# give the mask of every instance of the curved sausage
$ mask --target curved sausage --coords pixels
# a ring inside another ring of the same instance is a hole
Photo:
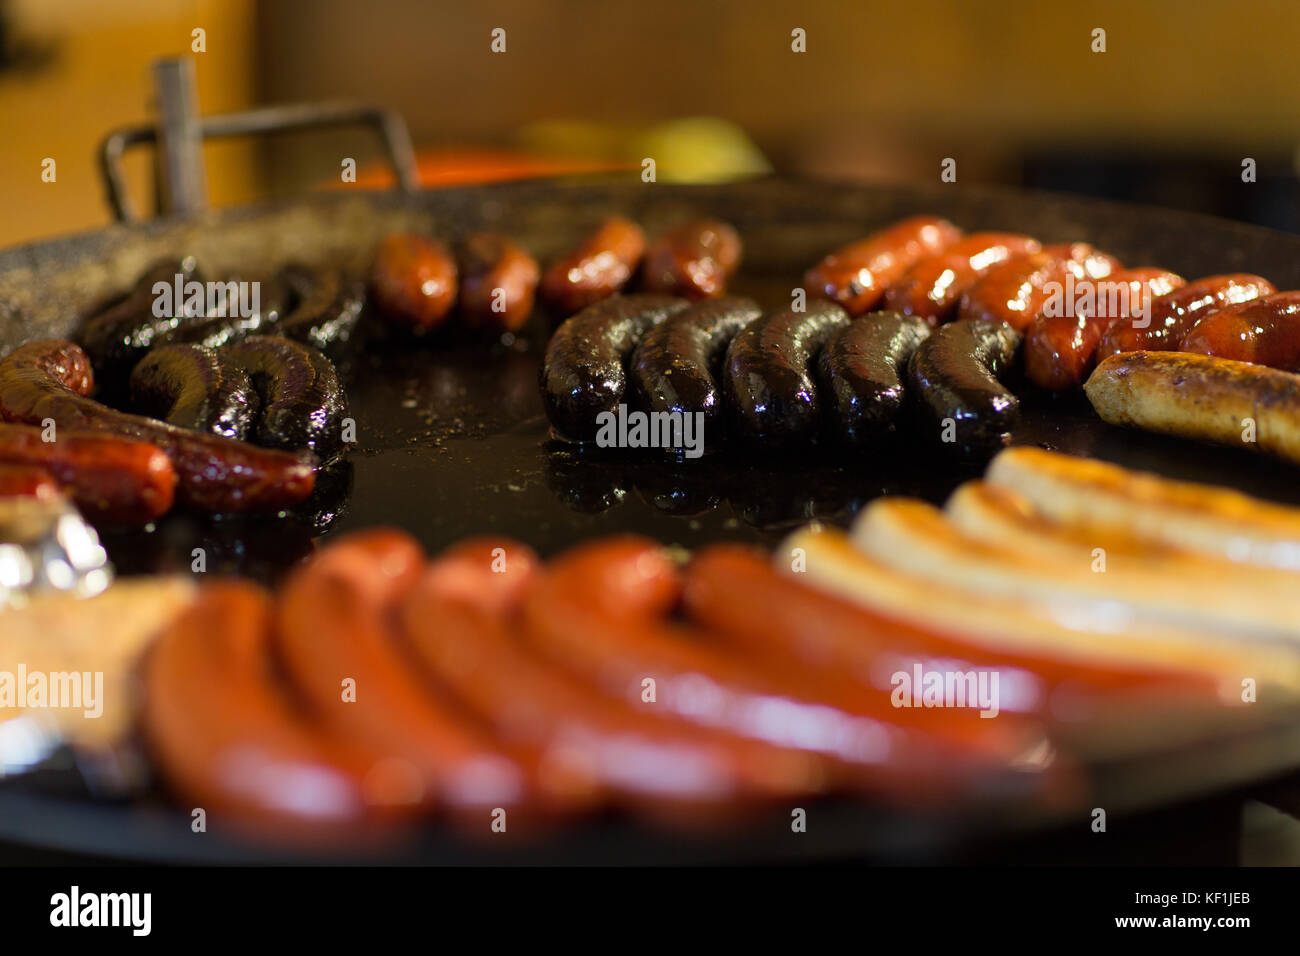
[[[86,354],[75,344],[55,339],[27,343],[0,361],[0,418],[35,425],[52,418],[61,429],[90,430],[150,442],[165,451],[175,469],[181,499],[193,507],[214,512],[276,511],[294,505],[311,495],[315,479],[315,458],[259,448],[225,438],[194,432],[144,417],[118,412],[88,398],[94,380]]]
[[[1186,335],[1179,347],[1180,351],[1261,365],[1292,372],[1300,371],[1300,291],[1288,291],[1270,295],[1223,308],[1200,318]]]
[[[670,316],[687,307],[686,300],[666,296],[642,294],[612,297],[587,308],[563,322],[549,341],[541,370],[541,385],[546,412],[551,423],[560,434],[569,439],[580,441],[594,438],[600,426],[596,417],[605,412],[615,413],[619,404],[624,402],[626,379],[624,365],[647,331]]]
[[[371,267],[369,283],[372,300],[382,317],[393,326],[417,334],[424,334],[441,326],[455,303],[458,285],[457,264],[447,248],[441,241],[413,233],[389,235],[378,244]]]
[[[743,329],[762,315],[759,307],[751,299],[728,297],[703,302],[671,316],[647,332],[634,353],[629,369],[632,390],[640,405],[650,411],[686,414],[703,413],[706,430],[719,423],[722,412],[722,399],[715,373],[732,339]]]
[[[315,348],[277,336],[251,336],[223,347],[218,354],[222,362],[245,373],[250,379],[260,400],[256,418],[255,441],[267,447],[295,450],[306,448],[324,454],[336,449],[341,441],[342,421],[349,411],[345,394],[333,364]]]
[[[1013,233],[979,232],[958,240],[941,253],[921,260],[900,279],[886,289],[883,304],[885,310],[924,317],[932,325],[941,324],[951,318],[963,294],[994,267],[1011,259],[1042,251],[1041,243],[1030,237]]]
[[[1038,315],[1025,336],[1023,358],[1027,377],[1041,388],[1057,391],[1079,388],[1092,368],[1103,330],[1116,321],[1131,322],[1134,316],[1150,312],[1152,298],[1165,295],[1183,286],[1186,281],[1173,273],[1156,268],[1120,269],[1103,280],[1081,279],[1075,286],[1075,297],[1071,299],[1067,293],[1064,314]]]
[[[1133,351],[1167,351],[1178,350],[1184,338],[1199,319],[1223,308],[1273,294],[1276,290],[1268,280],[1249,274],[1226,274],[1201,278],[1156,299],[1152,304],[1152,313],[1146,321],[1115,320],[1107,328],[1097,349],[1097,361],[1102,360],[1114,354]]]
[[[818,365],[820,393],[834,420],[834,431],[849,446],[864,447],[893,433],[904,408],[906,369],[912,354],[930,333],[930,325],[923,316],[881,312],[861,317],[835,333],[820,354]]]
[[[125,525],[145,525],[166,513],[172,505],[177,479],[172,463],[160,448],[142,441],[94,433],[55,430],[55,441],[45,442],[41,428],[0,423],[0,464],[38,468],[47,473],[93,521]]]
[[[1005,322],[1023,333],[1041,312],[1053,289],[1064,285],[1068,276],[1078,279],[1102,279],[1121,266],[1116,259],[1082,242],[1044,247],[1041,252],[1015,258],[991,269],[961,297],[958,313],[959,319],[982,319]]]
[[[299,265],[290,265],[283,270],[277,281],[285,287],[290,304],[271,325],[267,333],[281,335],[326,354],[337,356],[356,334],[365,302],[365,285],[335,269],[326,268],[312,269]],[[424,303],[425,308],[432,312],[432,307]]]
[[[1000,382],[1012,367],[1022,336],[1005,322],[963,319],[941,327],[916,348],[909,365],[909,381],[923,414],[942,442],[952,444],[962,452],[978,452],[1005,444],[1019,416],[1019,399]]]
[[[917,216],[903,220],[832,252],[806,273],[804,282],[810,296],[834,301],[855,317],[870,311],[881,301],[886,289],[924,258],[941,253],[960,238],[960,231],[948,221],[934,216]]]
[[[242,370],[222,361],[216,352],[203,346],[190,344],[170,344],[154,348],[132,369],[129,381],[132,407],[140,413],[180,427],[236,439],[244,439],[260,407],[260,399],[248,375]]]
[[[476,233],[466,240],[461,251],[459,317],[468,329],[498,334],[518,331],[531,316],[540,273],[536,260],[506,236],[494,233]]]
[[[724,295],[730,279],[740,264],[742,253],[742,243],[736,230],[727,223],[713,219],[702,219],[686,223],[666,232],[651,243],[646,252],[641,283],[642,290],[680,296],[696,301]]]
[[[408,814],[420,797],[419,780],[350,748],[304,720],[272,676],[270,649],[271,603],[265,593],[251,583],[231,582],[204,586],[195,601],[164,630],[146,657],[143,672],[142,726],[147,747],[168,787],[191,805],[268,835],[310,834],[325,826],[351,826]]]
[[[543,304],[553,313],[560,316],[569,316],[619,292],[628,283],[645,253],[646,239],[641,227],[626,218],[615,216],[604,221],[582,240],[574,250],[552,263],[543,273],[539,291]]]
[[[845,310],[831,302],[815,301],[803,312],[784,310],[756,320],[733,338],[726,355],[723,385],[736,427],[744,439],[778,447],[813,438],[820,427],[820,401],[812,375],[817,354],[834,333],[850,324]]]

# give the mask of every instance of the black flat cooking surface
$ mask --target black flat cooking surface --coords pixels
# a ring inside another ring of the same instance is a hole
[[[536,378],[546,327],[539,317],[528,335],[510,347],[460,344],[423,348],[380,348],[358,355],[343,368],[359,443],[330,473],[332,523],[307,517],[210,519],[172,514],[149,532],[108,532],[105,541],[120,572],[187,570],[193,547],[206,548],[208,573],[239,572],[270,582],[332,536],[376,524],[406,527],[432,552],[470,534],[514,535],[547,555],[597,535],[630,531],[689,548],[727,539],[771,545],[809,519],[847,525],[864,503],[881,494],[912,494],[940,503],[957,484],[980,473],[984,463],[958,461],[913,437],[859,456],[817,446],[775,459],[704,437],[709,454],[694,460],[577,448],[550,439]],[[999,191],[833,186],[772,182],[723,187],[640,187],[535,183],[423,194],[408,202],[375,197],[375,220],[416,209],[419,221],[450,237],[487,225],[507,230],[544,258],[573,240],[595,218],[615,210],[636,216],[652,229],[703,212],[734,221],[747,241],[748,260],[735,288],[770,309],[786,305],[805,265],[826,249],[903,215],[929,211],[947,215],[965,229],[1017,229],[1051,241],[1089,239],[1133,265],[1158,264],[1190,276],[1229,271],[1257,271],[1284,287],[1300,287],[1300,239],[1200,217],[1058,197]],[[859,804],[827,804],[817,835],[791,843],[787,813],[732,833],[673,837],[619,820],[602,820],[538,844],[497,852],[456,842],[435,827],[382,852],[387,860],[460,862],[482,858],[559,862],[698,862],[830,858],[914,859],[949,853],[961,838],[1011,833],[1052,823],[1009,800],[997,810],[948,807],[943,813],[902,814]],[[196,841],[185,817],[165,807],[156,795],[129,802],[88,801],[73,770],[0,782],[0,839],[108,857],[213,861],[267,858],[262,851],[211,834]],[[1057,399],[1025,391],[1025,417],[1013,438],[1184,478],[1224,484],[1279,501],[1300,503],[1294,468],[1243,452],[1119,430],[1098,421],[1081,396]],[[1136,807],[1229,787],[1300,764],[1300,730],[1293,723],[1243,741],[1171,756],[1174,764],[1109,769],[1098,774],[1099,798]],[[219,220],[176,240],[164,225],[112,232],[0,254],[0,283],[24,269],[67,271],[140,242],[181,253],[203,242],[220,243]],[[58,330],[57,320],[41,318],[0,330],[0,352],[24,339]],[[228,215],[252,229],[262,214],[240,210]]]

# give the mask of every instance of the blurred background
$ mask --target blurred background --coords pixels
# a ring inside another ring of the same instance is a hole
[[[160,56],[193,55],[202,113],[227,112],[261,104],[346,97],[394,107],[407,118],[418,150],[423,181],[432,185],[619,169],[636,176],[644,156],[655,156],[660,180],[703,181],[776,173],[841,179],[936,180],[944,157],[956,159],[958,182],[1028,186],[1180,207],[1300,232],[1300,57],[1300,4],[1292,0],[1096,0],[1078,5],[1016,0],[921,0],[874,4],[805,0],[659,0],[653,3],[546,0],[0,0],[0,245],[102,226],[110,221],[94,155],[110,128],[148,121],[153,113],[150,63]],[[385,181],[376,142],[361,130],[209,143],[204,150],[211,204],[228,206],[338,184],[341,156],[357,158],[362,184]],[[148,149],[129,154],[129,183],[138,202],[153,195]],[[56,159],[57,181],[41,182],[41,162]],[[1241,182],[1245,157],[1256,162],[1256,182]],[[1096,29],[1105,30],[1105,53],[1093,52]],[[203,52],[192,52],[195,29],[203,30]],[[793,51],[795,29],[803,31],[804,52]]]

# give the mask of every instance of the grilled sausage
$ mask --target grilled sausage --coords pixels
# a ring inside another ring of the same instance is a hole
[[[160,448],[138,440],[93,433],[55,430],[55,441],[46,442],[41,429],[17,424],[0,424],[0,465],[39,469],[60,486],[92,520],[103,523],[126,525],[144,525],[165,514],[172,505],[177,479],[172,463]]]
[[[317,349],[282,337],[252,336],[227,345],[219,351],[220,361],[247,375],[259,398],[254,441],[262,446],[295,450],[307,448],[324,455],[337,449],[341,441],[342,420],[347,415],[347,400],[336,371],[331,362]]]
[[[372,300],[382,318],[396,328],[418,334],[428,333],[442,325],[456,300],[458,284],[457,264],[443,242],[413,233],[389,235],[378,244],[371,267],[369,284]]]
[[[1103,330],[1116,321],[1130,322],[1135,315],[1149,314],[1151,298],[1171,293],[1186,283],[1181,277],[1160,269],[1142,268],[1118,270],[1105,280],[1080,279],[1075,288],[1075,297],[1066,296],[1065,311],[1054,314],[1042,314],[1035,319],[1025,337],[1023,358],[1027,377],[1041,388],[1057,391],[1079,388],[1092,368]]]
[[[236,439],[244,439],[260,407],[260,399],[247,373],[225,361],[212,349],[191,344],[169,344],[152,349],[132,370],[129,381],[132,407],[140,413],[180,427]]]
[[[643,291],[681,296],[695,301],[724,295],[731,277],[739,266],[742,254],[742,243],[735,229],[720,220],[703,219],[686,223],[666,232],[651,243],[646,252],[641,282]]]
[[[626,218],[615,216],[604,221],[582,240],[574,250],[552,263],[543,274],[539,290],[543,304],[555,315],[567,317],[621,291],[627,284],[643,258],[646,247],[646,238],[640,227]]]
[[[926,318],[931,326],[941,324],[951,318],[963,294],[994,267],[1011,259],[1041,251],[1041,243],[1030,237],[1012,233],[982,232],[972,234],[955,242],[942,253],[921,260],[900,279],[887,288],[883,302],[883,309]]]
[[[1198,319],[1181,343],[1179,351],[1262,365],[1291,372],[1300,371],[1300,290],[1278,293],[1223,308]]]
[[[778,448],[814,438],[820,426],[820,401],[813,378],[815,361],[820,350],[835,332],[849,325],[849,317],[839,305],[825,301],[809,303],[806,312],[784,310],[756,320],[733,338],[726,355],[723,385],[737,430],[744,439]]]
[[[834,301],[855,317],[872,310],[881,300],[887,288],[923,259],[943,252],[960,238],[960,231],[946,220],[931,216],[918,216],[905,219],[831,253],[805,274],[805,285],[810,296]]]
[[[60,495],[60,488],[49,471],[44,467],[3,463],[3,452],[0,452],[0,498],[31,498],[44,501],[56,498]],[[0,426],[6,428],[11,426]]]
[[[1092,405],[1104,422],[1217,443],[1271,455],[1300,465],[1300,376],[1255,364],[1181,352],[1133,352],[1112,356],[1100,364],[1083,387]]]
[[[468,238],[462,247],[459,267],[460,275],[459,317],[465,326],[472,330],[498,334],[518,331],[531,315],[540,273],[536,260],[506,236],[494,233],[477,233]]]
[[[1103,279],[1120,266],[1118,260],[1083,243],[1072,243],[1045,247],[1041,252],[1015,258],[991,269],[961,297],[958,313],[960,319],[984,319],[1005,322],[1020,332],[1027,330],[1051,296],[1054,287],[1063,286],[1068,276],[1078,279]]]
[[[1107,328],[1097,349],[1097,361],[1102,360],[1114,354],[1133,351],[1178,351],[1185,336],[1199,319],[1223,308],[1270,295],[1277,291],[1267,279],[1249,274],[1226,274],[1200,278],[1153,301],[1151,315],[1135,321],[1114,320]]]
[[[759,318],[761,311],[754,301],[742,298],[728,297],[703,302],[671,316],[647,332],[633,355],[629,368],[630,383],[639,405],[651,411],[682,414],[703,413],[706,430],[711,430],[722,418],[722,399],[715,374],[732,339],[749,324]]]
[[[118,412],[88,398],[94,381],[87,355],[75,344],[52,339],[26,344],[0,361],[0,416],[12,422],[36,424],[52,418],[60,429],[95,431],[148,442],[161,448],[171,460],[177,477],[179,495],[183,501],[197,509],[216,512],[275,511],[292,506],[310,496],[315,480],[315,458],[258,448],[244,443],[191,431],[148,418]]]
[[[551,423],[562,436],[577,441],[593,439],[598,430],[597,416],[604,412],[615,412],[624,399],[626,380],[624,365],[646,332],[669,316],[681,311],[689,304],[683,299],[657,295],[614,296],[587,308],[562,323],[548,344],[541,372],[541,386],[546,412]]]
[[[964,452],[980,452],[1006,443],[1019,415],[1019,399],[1000,382],[1012,367],[1021,337],[1009,324],[982,319],[970,320],[963,319],[941,327],[916,348],[909,365],[909,382],[921,410],[942,441]]]
[[[278,280],[287,290],[288,304],[268,331],[286,337],[334,357],[340,356],[357,332],[365,301],[365,287],[363,283],[347,276],[339,270],[326,268],[312,269],[299,265],[290,265],[283,270]],[[434,253],[431,262],[413,265],[428,285],[422,285],[418,296],[406,288],[414,303],[404,300],[409,309],[423,309],[422,318],[435,323],[433,317],[445,297],[446,266]],[[389,283],[383,287],[390,294],[399,281],[386,273]],[[455,276],[453,263],[450,296],[455,296]]]
[[[818,360],[820,394],[832,417],[837,436],[851,446],[864,447],[894,432],[904,406],[906,369],[913,352],[930,333],[930,325],[924,317],[883,311],[859,318],[830,337]]]

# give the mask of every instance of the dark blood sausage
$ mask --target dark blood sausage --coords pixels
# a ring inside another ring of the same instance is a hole
[[[906,369],[913,352],[930,335],[930,326],[925,316],[880,312],[858,318],[830,338],[818,360],[819,386],[822,399],[833,419],[832,429],[846,444],[862,447],[895,431],[897,421],[904,407]]]
[[[812,301],[805,312],[786,310],[756,320],[734,337],[727,353],[724,372],[724,389],[738,432],[747,440],[780,446],[814,437],[819,429],[820,404],[813,378],[813,365],[818,353],[832,335],[851,321],[843,308],[829,301]]]
[[[272,327],[282,319],[287,309],[289,291],[282,276],[249,282],[242,298],[234,298],[241,293],[233,280],[221,284],[223,299],[214,302],[203,316],[187,316],[172,330],[155,339],[155,348],[167,343],[182,343],[199,345],[213,350],[228,342]],[[256,302],[252,298],[253,287],[257,290]]]
[[[51,500],[60,494],[59,486],[48,470],[43,467],[0,463],[0,498],[30,498],[40,500]]]
[[[998,447],[1005,443],[1019,413],[1019,399],[999,382],[1012,366],[1021,340],[1020,334],[1006,323],[978,320],[961,320],[941,327],[920,345],[912,356],[909,368],[909,381],[921,409],[940,441],[966,452],[976,452]]]
[[[1096,352],[1104,329],[1115,321],[1131,321],[1134,315],[1147,312],[1154,297],[1165,295],[1183,286],[1186,281],[1172,272],[1154,268],[1118,270],[1103,280],[1080,279],[1075,286],[1075,300],[1067,303],[1064,314],[1044,314],[1037,317],[1026,334],[1023,358],[1027,377],[1039,387],[1055,391],[1080,388],[1095,364]]]
[[[805,274],[805,285],[810,296],[835,301],[852,316],[862,315],[876,307],[884,295],[886,289],[924,258],[942,253],[960,238],[960,231],[946,220],[931,216],[918,216],[903,220],[871,235],[834,251]]]
[[[311,269],[294,263],[284,269],[277,281],[283,284],[288,303],[283,313],[271,326],[270,331],[334,356],[355,334],[365,302],[365,284],[348,277],[336,269]]]
[[[569,316],[620,291],[629,281],[645,253],[646,243],[645,235],[638,225],[623,217],[611,217],[603,222],[572,251],[549,266],[541,278],[540,293],[543,304],[552,312],[561,316]]]
[[[615,412],[624,399],[626,380],[624,365],[647,331],[668,317],[687,307],[686,300],[662,295],[639,294],[613,297],[588,307],[561,324],[548,344],[541,372],[541,389],[548,418],[561,436],[578,441],[594,438],[599,426],[595,418],[602,412]]]
[[[126,525],[147,524],[167,512],[172,505],[177,478],[171,462],[160,448],[142,441],[99,434],[56,429],[53,442],[44,441],[43,429],[19,424],[0,424],[0,466],[40,470],[68,494],[89,518],[98,522]]]
[[[732,339],[751,322],[759,318],[761,311],[756,303],[746,298],[726,297],[702,302],[672,316],[648,331],[634,353],[629,369],[633,392],[640,406],[650,411],[688,414],[703,413],[706,429],[719,422],[722,406],[720,388],[715,374]]]
[[[389,235],[379,243],[370,270],[370,288],[372,301],[385,321],[397,328],[419,334],[430,332],[442,324],[455,302],[458,288],[457,264],[445,245],[437,240],[413,233]]]
[[[887,288],[883,303],[884,309],[909,315],[921,316],[929,320],[931,325],[941,324],[951,318],[963,294],[991,269],[1011,259],[1041,251],[1041,243],[1030,237],[1013,233],[981,232],[972,234],[956,242],[940,254],[921,260],[902,278]]]
[[[158,297],[153,288],[161,282],[173,291],[177,275],[182,276],[182,281],[201,280],[193,258],[160,261],[150,266],[125,298],[86,320],[77,338],[79,343],[90,358],[97,375],[106,383],[123,384],[134,365],[148,350],[174,332],[185,317],[184,302],[175,303],[160,316],[155,314],[154,307]]]
[[[497,334],[518,331],[531,315],[540,273],[536,260],[509,238],[495,233],[477,233],[468,238],[461,249],[459,315],[466,328]]]
[[[718,297],[725,294],[728,282],[738,267],[742,256],[742,243],[736,230],[728,224],[718,220],[704,219],[689,222],[666,232],[652,242],[646,252],[641,281],[643,291],[677,295],[696,300]]]
[[[1179,349],[1184,338],[1198,320],[1223,308],[1270,295],[1277,291],[1268,280],[1252,274],[1224,274],[1199,279],[1154,300],[1150,320],[1139,328],[1139,321],[1117,319],[1111,323],[1103,335],[1097,351],[1098,362],[1114,354],[1133,351],[1169,351]]]
[[[52,418],[60,430],[88,430],[146,441],[164,450],[175,468],[181,499],[196,509],[215,512],[276,511],[295,505],[312,493],[315,477],[315,457],[259,448],[237,441],[191,431],[148,418],[119,412],[89,398],[93,380],[90,363],[82,349],[69,341],[47,340],[25,344],[0,362],[0,418],[33,425]]]
[[[1251,363],[1291,372],[1300,371],[1300,291],[1285,291],[1225,308],[1203,317],[1195,323],[1181,344],[1180,351]]]
[[[295,450],[307,448],[323,454],[337,448],[341,438],[341,423],[347,411],[346,397],[334,367],[322,353],[312,347],[282,337],[252,336],[226,346],[219,353],[223,363],[244,371],[261,400],[253,439],[262,446]]]
[[[1121,266],[1116,259],[1082,242],[1045,247],[1041,252],[1015,258],[991,269],[962,296],[958,311],[959,319],[983,319],[1008,323],[1019,332],[1024,332],[1041,312],[1051,293],[1052,284],[1064,285],[1067,277],[1097,279],[1104,278]]]
[[[256,416],[261,401],[247,373],[223,360],[213,349],[194,344],[169,344],[152,349],[132,370],[129,382],[132,408],[142,414],[181,427],[242,440]]]

